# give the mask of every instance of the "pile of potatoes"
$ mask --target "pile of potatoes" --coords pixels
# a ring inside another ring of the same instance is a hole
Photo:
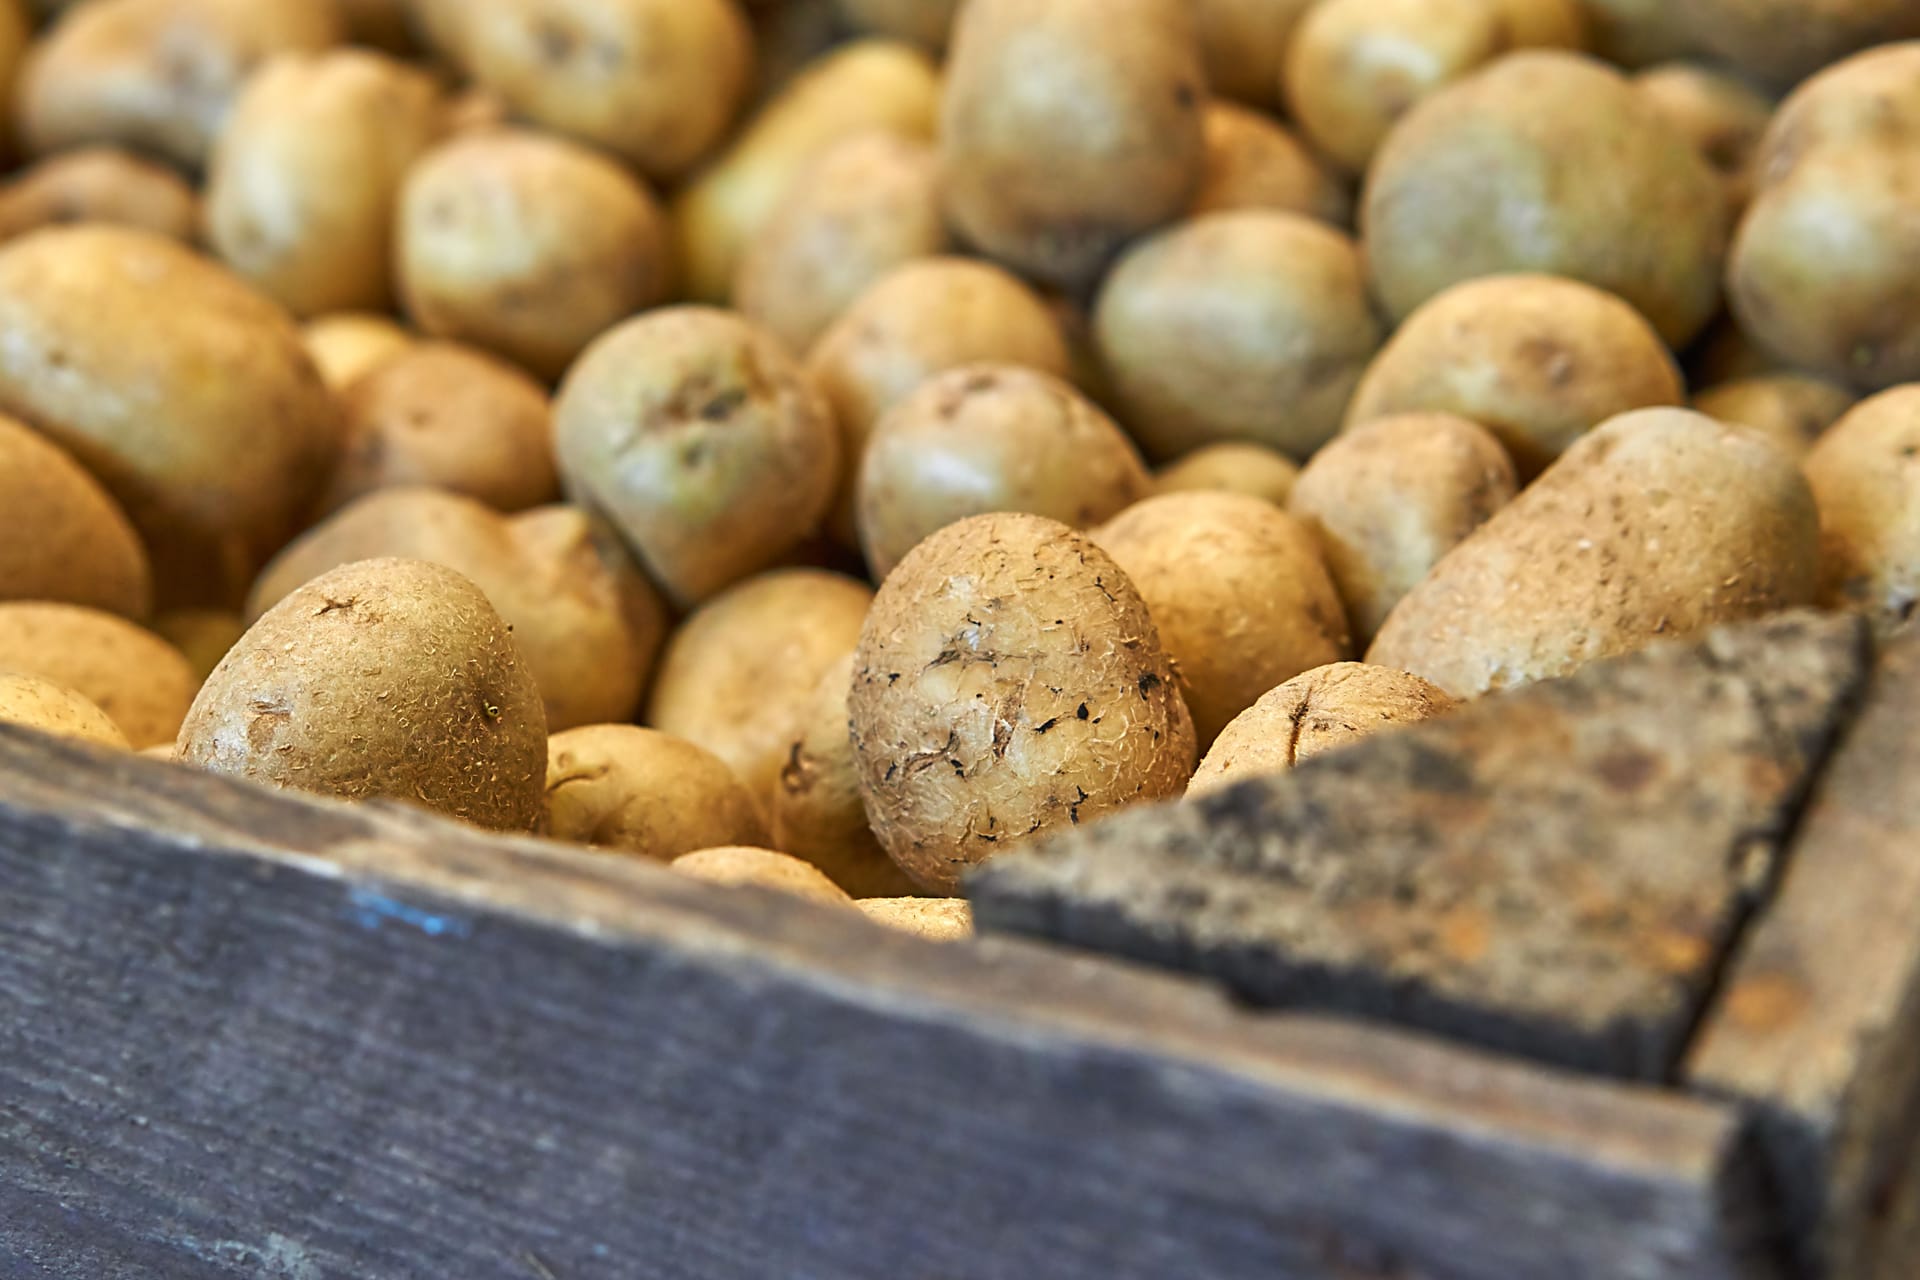
[[[987,858],[1133,805],[1202,795],[1656,640],[1811,603],[1902,626],[1920,600],[1920,9],[1912,0],[169,0],[165,0],[0,1],[0,721],[281,788],[424,806],[454,818],[802,896],[934,939],[966,936],[965,873]]]

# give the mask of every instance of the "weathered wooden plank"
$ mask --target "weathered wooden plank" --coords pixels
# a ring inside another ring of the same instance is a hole
[[[1824,773],[1805,811],[1779,893],[1744,941],[1686,1063],[1686,1077],[1693,1085],[1758,1104],[1781,1181],[1821,1274],[1852,1278],[1875,1274],[1920,1277],[1920,1241],[1910,1233],[1882,1259],[1887,1216],[1905,1199],[1920,1199],[1920,1168],[1909,1170],[1920,1133],[1920,634],[1910,633],[1886,646],[1867,703]]]
[[[1770,883],[1776,855],[1808,782],[1866,673],[1869,646],[1860,620],[1801,615],[1655,648],[1498,698],[1222,792],[1127,814],[987,865],[967,886],[981,928],[1055,939],[1220,978],[1256,1004],[1341,1010],[1438,1032],[1470,1043],[1598,1072],[1661,1079],[1672,1071],[1740,924]]]
[[[1204,986],[1017,943],[939,946],[878,930],[853,913],[695,883],[617,859],[470,833],[415,814],[317,804],[138,760],[100,758],[0,729],[0,1250],[8,1276],[614,1278],[661,1280],[1119,1280],[1189,1276],[1223,1280],[1511,1280],[1523,1276],[1711,1280],[1775,1275],[1764,1235],[1775,1216],[1732,1108],[1665,1092],[1562,1076],[1375,1028],[1247,1013]]]

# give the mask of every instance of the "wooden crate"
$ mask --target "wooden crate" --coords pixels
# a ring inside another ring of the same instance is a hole
[[[751,890],[722,890],[624,860],[480,833],[395,807],[343,807],[0,728],[0,1273],[8,1277],[451,1277],[460,1280],[1147,1280],[1746,1279],[1811,1274],[1898,1280],[1920,1275],[1920,1169],[1911,1139],[1920,1062],[1920,822],[1914,818],[1920,661],[1895,651],[1818,787],[1785,878],[1743,932],[1721,990],[1776,994],[1762,1018],[1703,1020],[1678,1079],[1635,1082],[1542,1065],[1386,1025],[1247,1007],[1211,983],[1017,938],[944,946],[882,931],[859,916]]]

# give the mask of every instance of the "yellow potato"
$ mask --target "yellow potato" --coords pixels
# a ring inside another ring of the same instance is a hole
[[[1215,491],[1246,494],[1284,507],[1299,475],[1299,467],[1284,455],[1260,445],[1241,442],[1228,442],[1195,449],[1162,469],[1155,478],[1156,493]]]
[[[87,146],[46,158],[21,171],[0,188],[0,242],[45,226],[77,222],[106,222],[147,230],[185,242],[196,240],[200,230],[200,200],[192,187],[173,170],[109,146]]]
[[[99,707],[78,692],[39,677],[0,669],[0,723],[26,727],[57,737],[127,750],[131,747],[124,733]]]
[[[1226,102],[1213,102],[1205,111],[1206,172],[1188,211],[1190,215],[1239,209],[1265,209],[1303,214],[1337,226],[1349,226],[1352,217],[1351,198],[1345,186],[1303,143],[1276,121],[1255,111]]]
[[[156,635],[122,618],[90,608],[61,604],[17,602],[0,604],[0,669],[34,676],[74,690],[106,712],[136,750],[172,741],[200,684],[184,657]]]
[[[696,879],[731,887],[750,885],[774,890],[822,904],[851,907],[852,899],[815,867],[798,859],[770,850],[748,847],[721,847],[691,852],[675,858],[671,864],[673,870]]]
[[[136,619],[145,617],[152,604],[152,580],[146,552],[123,512],[101,486],[64,451],[12,418],[0,414],[0,599],[53,601],[90,606]]]
[[[552,838],[662,861],[715,846],[764,843],[767,826],[759,804],[722,760],[704,749],[664,733],[627,724],[597,724],[553,734],[549,739],[547,775],[547,832]]]
[[[1693,143],[1710,165],[1722,176],[1730,205],[1736,215],[1751,196],[1753,159],[1774,110],[1774,102],[1746,82],[1727,72],[1699,64],[1676,62],[1651,67],[1634,78],[1632,85]]]
[[[873,922],[935,942],[955,942],[975,936],[970,905],[962,899],[914,897],[875,897],[856,900],[856,906]]]
[[[1853,408],[1819,439],[1805,458],[1804,469],[1819,507],[1822,530],[1822,602],[1830,606],[1862,609],[1884,626],[1907,622],[1920,599],[1920,484],[1915,461],[1920,455],[1920,385],[1904,385],[1873,396]]]
[[[412,347],[417,338],[390,317],[365,313],[340,313],[315,318],[302,327],[303,340],[309,355],[329,387],[337,392],[343,391],[359,377]]]
[[[1854,405],[1856,397],[1846,387],[1809,375],[1778,372],[1731,381],[1704,389],[1693,398],[1692,408],[1722,422],[1753,428],[1792,457],[1802,459],[1822,434]]]

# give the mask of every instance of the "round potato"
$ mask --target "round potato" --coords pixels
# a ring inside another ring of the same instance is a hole
[[[336,392],[343,391],[359,377],[414,346],[416,337],[388,316],[363,313],[341,313],[310,320],[303,328],[303,341],[310,356],[327,385]]]
[[[1911,617],[1920,598],[1920,446],[1920,385],[1906,385],[1875,395],[1852,409],[1824,434],[1805,457],[1804,470],[1818,504],[1822,529],[1822,601],[1829,606],[1862,609],[1882,625],[1903,623]]]
[[[800,173],[820,154],[841,139],[879,128],[915,140],[933,136],[939,89],[938,73],[924,53],[906,44],[884,40],[861,40],[836,48],[805,68],[755,116],[723,154],[679,191],[672,208],[682,289],[693,300],[719,303],[727,299],[742,256],[761,226],[781,208]]]
[[[28,150],[39,156],[90,143],[107,143],[158,154],[187,168],[199,168],[223,125],[235,94],[255,69],[276,53],[318,51],[338,43],[344,33],[336,6],[305,0],[92,0],[65,15],[33,49],[21,71],[16,99],[17,125]]]
[[[1544,474],[1440,561],[1390,614],[1367,655],[1367,662],[1412,671],[1459,698],[1569,673],[1587,663],[1633,650],[1661,637],[1682,637],[1711,626],[1757,617],[1811,601],[1818,580],[1819,528],[1813,497],[1794,462],[1755,434],[1681,409],[1648,409],[1620,415],[1583,436]]]
[[[445,342],[411,343],[361,375],[342,391],[346,444],[320,507],[327,512],[384,487],[429,486],[468,496],[506,513],[517,512],[557,500],[559,484],[554,457],[553,411],[545,390],[519,369],[476,350]]]
[[[1740,325],[1760,346],[1790,365],[1871,391],[1920,378],[1920,221],[1913,217],[1913,192],[1920,187],[1920,41],[1865,52],[1826,69],[1790,95],[1774,116],[1755,162],[1758,186],[1738,229],[1728,269],[1728,292]]]
[[[120,729],[135,750],[173,740],[199,683],[185,658],[156,635],[120,617],[90,608],[62,604],[18,602],[0,604],[0,669],[36,676],[75,691],[102,709]]]
[[[1289,458],[1264,446],[1241,442],[1228,442],[1195,449],[1159,471],[1155,479],[1156,493],[1215,491],[1246,494],[1284,508],[1300,471]]]
[[[626,724],[587,725],[552,735],[548,743],[547,788],[547,832],[552,838],[662,861],[716,846],[765,843],[766,825],[759,805],[723,761],[706,750],[665,733]]]
[[[854,484],[869,439],[881,415],[934,374],[967,364],[987,362],[1021,365],[1064,378],[1070,374],[1071,362],[1061,325],[1044,301],[1018,279],[991,264],[944,256],[910,262],[891,271],[863,292],[819,339],[807,358],[806,368],[828,400],[840,430],[846,479],[834,518],[836,533],[849,543],[855,541]]]
[[[964,517],[998,511],[1028,512],[1083,529],[1107,519],[1146,496],[1152,480],[1129,438],[1103,413],[1063,381],[1047,374],[1010,365],[974,364],[931,377],[881,418],[866,449],[857,484],[857,520],[861,544],[876,581],[885,578],[913,546],[935,531]]]
[[[1728,220],[1720,178],[1694,148],[1621,74],[1590,59],[1556,50],[1512,54],[1422,100],[1383,143],[1369,172],[1360,215],[1363,238],[1377,296],[1393,318],[1403,319],[1431,297],[1466,279],[1502,273],[1537,272],[1571,277],[1613,292],[1642,313],[1670,345],[1679,346],[1695,335],[1716,311]]]
[[[1860,49],[1920,37],[1920,9],[1908,0],[1681,0],[1669,6],[1681,29],[1700,49],[1748,73],[1778,85],[1789,85]]]
[[[852,899],[814,866],[799,859],[767,849],[748,847],[722,847],[691,852],[677,857],[671,863],[673,870],[700,880],[732,887],[749,885],[770,889],[818,903],[851,907]]]
[[[503,622],[476,585],[446,567],[415,560],[379,559],[342,566],[300,587],[262,616],[207,679],[179,731],[178,758],[182,763],[271,785],[353,800],[384,798],[415,804],[486,828],[530,832],[543,816],[547,730],[538,691]]]
[[[1352,392],[1383,337],[1367,296],[1361,255],[1353,241],[1339,231],[1304,217],[1265,210],[1211,214],[1184,222],[1139,244],[1108,274],[1093,315],[1096,341],[1113,386],[1123,421],[1151,458],[1166,460],[1204,445],[1230,440],[1253,441],[1302,459],[1335,433]]]
[[[1198,766],[1186,794],[1191,798],[1224,789],[1248,778],[1284,772],[1309,759],[1389,729],[1434,718],[1458,705],[1455,699],[1421,678],[1395,669],[1343,661],[1304,672],[1262,696],[1223,730]]]
[[[979,516],[949,526],[917,546],[881,588],[862,632],[849,704],[850,730],[861,792],[876,838],[916,883],[937,894],[953,894],[965,870],[1025,841],[1101,817],[1126,805],[1172,797],[1183,789],[1196,759],[1193,724],[1147,605],[1114,560],[1084,535],[1042,517],[1005,513]]]
[[[689,606],[776,562],[818,529],[830,506],[840,472],[840,440],[829,407],[776,340],[735,314],[707,307],[689,306],[658,310],[630,321],[595,343],[567,377],[556,407],[556,444],[565,487],[575,501],[609,518],[676,604]]]
[[[937,155],[929,144],[880,131],[853,136],[830,147],[796,179],[788,198],[752,238],[736,274],[733,292],[737,307],[797,353],[803,353],[866,288],[899,264],[944,253],[950,246],[940,210]]]
[[[848,702],[852,680],[852,651],[826,669],[802,717],[772,794],[773,844],[781,850],[814,864],[855,897],[899,897],[915,894],[915,886],[882,849],[869,826],[860,793],[848,728]]]
[[[854,30],[908,41],[937,52],[945,47],[961,0],[835,0],[836,7],[843,21]]]
[[[1624,301],[1575,280],[1518,274],[1467,281],[1439,294],[1410,315],[1368,368],[1346,411],[1349,426],[1388,416],[1416,412],[1450,413],[1486,425],[1506,448],[1525,477],[1535,475],[1593,425],[1634,408],[1681,405],[1685,386],[1675,362],[1653,328]]]
[[[15,420],[0,414],[0,508],[7,526],[0,536],[0,600],[41,600],[89,606],[135,619],[145,617],[152,605],[152,582],[146,552],[123,512],[99,484],[64,451]]]
[[[1473,422],[1445,413],[1410,413],[1375,419],[1340,435],[1311,459],[1293,489],[1287,508],[1313,532],[1345,606],[1356,640],[1363,646],[1373,638],[1394,606],[1451,550],[1515,496],[1518,485],[1513,463],[1492,434]]]
[[[1302,16],[1313,6],[1313,0],[1195,0],[1194,9],[1207,81],[1214,93],[1263,107],[1279,105],[1284,54]]]
[[[571,142],[522,130],[501,129],[460,135],[421,158],[405,180],[398,217],[399,285],[411,315],[425,332],[490,349],[548,380],[557,379],[594,337],[632,313],[658,302],[667,289],[666,233],[659,209],[646,187],[612,160]]]
[[[1696,411],[1723,422],[1753,428],[1793,458],[1803,459],[1818,437],[1852,407],[1856,398],[1847,388],[1810,375],[1777,373],[1742,379],[1707,388],[1694,397],[1692,406]]]
[[[508,519],[474,500],[435,490],[398,488],[379,491],[350,505],[288,547],[262,572],[249,601],[250,616],[257,618],[309,580],[354,561],[401,556],[443,565],[477,584],[509,626],[519,653],[539,688],[551,732],[632,717],[666,630],[665,608],[614,536],[576,507],[546,507]]]
[[[1274,686],[1306,670],[1344,659],[1351,647],[1346,611],[1311,534],[1296,520],[1264,500],[1236,493],[1195,492],[1156,496],[1131,507],[1089,534],[1121,567],[1145,601],[1166,650],[1178,670],[1200,749],[1204,750],[1234,717]]]
[[[856,905],[872,922],[934,942],[955,942],[974,936],[971,906],[963,899],[914,897],[875,897],[857,900]]]
[[[302,346],[299,331],[279,307],[209,260],[153,233],[94,225],[42,230],[0,246],[0,412],[12,413],[71,453],[117,500],[148,547],[160,605],[230,605],[243,592],[256,567],[296,529],[340,447],[337,408]]]
[[[826,670],[854,647],[874,593],[861,581],[814,569],[783,569],[767,572],[736,586],[695,610],[669,639],[647,702],[645,723],[706,747],[727,762],[755,796],[768,804]]]
[[[1651,67],[1637,75],[1632,82],[1637,91],[1679,129],[1723,179],[1730,208],[1736,213],[1745,206],[1752,190],[1752,161],[1775,107],[1772,101],[1746,82],[1726,72],[1698,64],[1678,62]]]
[[[185,657],[196,679],[196,687],[205,680],[244,634],[248,623],[239,613],[222,610],[180,609],[160,614],[152,620],[151,629]]]
[[[439,87],[429,75],[376,52],[342,49],[318,54],[287,54],[272,59],[246,82],[212,150],[207,190],[206,225],[211,247],[231,268],[300,316],[350,309],[385,310],[392,305],[394,206],[408,167],[437,139],[444,117]]]
[[[0,188],[0,242],[43,227],[78,222],[103,222],[143,229],[184,242],[194,242],[200,230],[200,200],[192,187],[173,170],[109,146],[91,146],[45,158],[19,173]]]
[[[1188,0],[1053,0],[1039,7],[1026,0],[970,0],[957,19],[944,84],[940,134],[943,192],[948,217],[962,238],[1025,275],[1074,290],[1092,283],[1127,240],[1179,215],[1189,206],[1204,174],[1206,155],[1202,118],[1207,86]]]
[[[128,750],[130,745],[125,735],[107,714],[80,693],[40,677],[0,669],[0,723],[26,727],[57,737]]]
[[[1328,171],[1314,153],[1276,121],[1255,111],[1226,102],[1209,103],[1204,116],[1206,151],[1205,175],[1188,211],[1189,215],[1244,209],[1262,209],[1301,214],[1344,228],[1352,222],[1352,201],[1344,183]]]

